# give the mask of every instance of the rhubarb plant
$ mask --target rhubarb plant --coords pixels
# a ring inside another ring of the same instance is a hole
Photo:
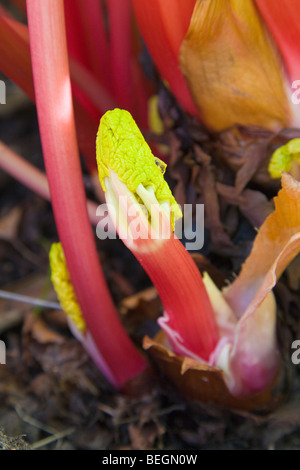
[[[274,213],[266,219],[255,240],[252,251],[236,280],[221,292],[208,275],[201,276],[189,254],[174,234],[174,222],[181,214],[163,176],[164,166],[154,157],[129,113],[123,110],[116,109],[106,113],[101,119],[97,139],[97,160],[100,180],[104,190],[111,217],[121,238],[146,270],[156,287],[165,309],[163,317],[157,321],[168,337],[169,345],[175,354],[220,370],[231,394],[239,398],[253,395],[263,390],[274,380],[280,369],[280,363],[276,337],[276,302],[272,291],[277,279],[290,261],[300,251],[300,210],[300,186],[291,176],[284,174],[282,180],[282,189],[278,196]]]
[[[59,238],[62,245],[72,284],[85,321],[101,356],[106,365],[104,373],[109,370],[108,378],[113,377],[113,384],[120,388],[147,367],[147,363],[129,338],[119,318],[104,277],[99,261],[94,238],[89,221],[76,136],[65,29],[63,2],[59,0],[28,0],[27,4],[35,96],[44,158],[49,185],[52,205]]]
[[[280,371],[280,361],[276,338],[276,304],[272,290],[279,276],[299,250],[299,184],[293,177],[299,179],[299,148],[296,140],[274,153],[269,169],[272,177],[282,178],[282,189],[275,201],[275,211],[260,228],[251,253],[236,280],[227,289],[219,290],[207,273],[201,276],[192,259],[174,233],[174,224],[183,215],[164,179],[166,164],[154,156],[128,111],[134,114],[143,128],[147,128],[146,105],[149,94],[137,65],[137,55],[131,44],[130,9],[129,0],[110,0],[107,4],[107,18],[102,16],[99,2],[76,0],[27,0],[28,27],[11,18],[4,8],[0,8],[0,69],[21,86],[31,99],[36,102],[47,178],[0,144],[0,165],[46,198],[51,198],[60,244],[53,247],[50,254],[53,281],[62,306],[68,315],[70,327],[112,384],[118,389],[146,368],[148,363],[130,340],[121,322],[105,281],[89,222],[95,222],[95,206],[86,202],[79,156],[79,147],[92,174],[95,168],[94,137],[101,114],[96,146],[99,175],[113,221],[121,238],[146,270],[157,289],[165,308],[164,315],[157,321],[165,333],[164,344],[173,355],[183,358],[182,373],[200,364],[219,370],[231,394],[237,397],[250,396],[266,388]],[[256,0],[261,16],[253,1],[215,0],[208,2],[197,0],[131,0],[145,42],[162,76],[182,107],[215,132],[235,124],[260,125],[272,131],[299,122],[289,100],[290,80],[297,80],[299,49],[296,0],[284,0],[284,12],[277,6],[271,9],[265,0]],[[282,55],[278,54],[274,39]]]
[[[174,334],[172,342],[179,353],[187,348],[207,359],[217,343],[218,339],[217,327],[212,310],[200,273],[173,231],[175,221],[181,216],[181,212],[163,176],[165,165],[153,155],[130,114],[124,110],[116,109],[108,112],[102,117],[97,137],[97,159],[100,181],[104,190],[111,215],[121,238],[131,250],[148,273],[158,290],[166,309],[166,315],[162,322],[168,327],[181,334]],[[188,294],[191,288],[196,293],[192,297]]]
[[[299,85],[299,17],[297,0],[285,0],[274,7],[269,0],[232,0],[228,1],[214,0],[207,2],[200,0],[191,0],[183,2],[179,0],[132,0],[135,13],[141,32],[153,59],[162,76],[181,105],[186,111],[198,117],[210,130],[217,131],[239,124],[260,126],[275,131],[283,127],[299,124],[299,106],[295,106],[292,98],[293,94],[298,105]]]

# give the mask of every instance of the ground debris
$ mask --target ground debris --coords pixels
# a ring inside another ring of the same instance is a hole
[[[23,436],[12,437],[6,436],[3,432],[1,428],[0,429],[0,450],[29,450],[32,448],[24,441]]]

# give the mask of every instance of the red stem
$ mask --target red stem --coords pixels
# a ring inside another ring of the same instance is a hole
[[[83,91],[85,96],[90,99],[93,104],[98,110],[100,114],[104,114],[107,111],[118,107],[114,99],[109,93],[96,79],[87,68],[74,59],[70,58],[70,69],[72,78],[72,82],[78,86],[81,91]]]
[[[109,0],[108,7],[110,30],[109,38],[112,76],[114,95],[119,104],[120,107],[126,109],[132,113],[135,111],[132,109],[133,91],[132,65],[131,32],[131,19],[130,0]]]
[[[146,88],[145,77],[144,77],[137,61],[132,64],[132,68],[134,87],[135,92],[134,95],[134,101],[135,119],[141,129],[145,130],[149,129],[148,118],[148,99],[150,98],[150,94],[148,93]]]
[[[0,69],[3,73],[17,84],[30,98],[34,103],[35,97],[33,83],[31,60],[29,47],[28,28],[24,25],[8,17],[5,11],[0,16]],[[95,120],[95,116],[91,116],[75,96],[74,103],[74,107],[79,146],[81,151],[86,159],[86,162],[90,171],[94,171],[96,168],[94,139],[98,129],[99,121],[99,111]]]
[[[109,55],[108,35],[105,26],[100,0],[76,0],[77,7],[80,14],[81,23],[86,50],[86,58],[88,62],[90,70],[95,76],[107,89],[111,89],[111,79]]]
[[[47,177],[43,172],[31,164],[0,141],[0,167],[13,177],[43,198],[50,201],[50,192]],[[95,225],[99,224],[99,219],[96,215],[97,205],[94,201],[87,200],[87,208],[90,220]]]
[[[67,41],[69,56],[77,61],[82,65],[88,69],[89,65],[86,52],[84,32],[82,28],[80,11],[78,10],[76,1],[72,0],[64,0],[66,31]],[[89,114],[97,116],[96,111],[90,102],[82,91],[77,85],[73,85],[72,89],[75,97],[81,103],[82,107],[86,109]]]
[[[32,78],[31,65],[28,42],[28,34],[26,26],[21,24],[15,20],[9,18],[6,14],[6,12],[1,11],[0,22],[0,68],[3,73],[21,87],[30,99],[34,100],[34,90]]]
[[[172,234],[171,238],[163,241],[162,245],[152,250],[138,250],[133,252],[152,280],[157,289],[165,309],[170,319],[170,324],[182,337],[184,346],[196,355],[206,360],[214,350],[219,339],[219,334],[217,325],[210,301],[200,273],[193,260],[180,241]]]
[[[79,11],[77,7],[77,2],[73,0],[64,0],[65,22],[66,32],[68,51],[70,56],[78,61],[87,68],[89,66],[88,61],[86,55],[86,51],[83,31]]]
[[[26,11],[26,0],[10,0],[12,4],[13,3],[26,17],[27,12]]]
[[[268,27],[272,34],[283,57],[291,81],[298,80],[300,79],[300,42],[299,38],[300,32],[300,21],[299,0],[283,0],[272,2],[269,0],[256,0],[256,3]]]
[[[59,237],[63,247],[72,283],[86,323],[102,356],[113,374],[117,385],[121,386],[144,369],[147,364],[129,339],[117,314],[105,281],[98,257],[93,234],[89,223],[75,130],[65,30],[63,0],[27,0],[27,8],[36,99],[42,144],[53,209]]]
[[[187,85],[179,67],[178,55],[180,46],[188,29],[193,10],[196,0],[131,0],[136,18],[143,38],[151,55],[153,60],[161,75],[168,83],[172,91],[185,110],[197,116],[199,114],[193,101]]]

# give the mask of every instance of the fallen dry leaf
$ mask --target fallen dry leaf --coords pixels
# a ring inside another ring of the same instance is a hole
[[[251,223],[253,227],[258,228],[260,227],[268,215],[270,215],[274,208],[273,202],[268,200],[266,196],[262,192],[248,189],[243,190],[241,193],[238,193],[235,187],[227,185],[221,183],[217,183],[216,188],[219,195],[226,200],[227,203],[233,205],[237,205],[247,220]]]
[[[159,302],[158,301],[158,295],[157,291],[155,287],[150,287],[146,289],[133,295],[129,296],[122,300],[119,307],[119,312],[124,315],[133,313],[135,311],[139,311],[140,315],[145,317],[152,318],[157,318]]]
[[[160,331],[153,340],[145,336],[143,346],[157,364],[159,368],[171,382],[185,399],[207,403],[213,403],[226,408],[238,410],[266,412],[271,410],[280,405],[284,398],[281,388],[282,386],[281,378],[276,377],[276,381],[269,387],[261,392],[244,399],[234,397],[226,387],[221,370],[206,365],[195,360],[178,356],[171,352],[170,348],[166,339],[164,332]]]
[[[47,325],[43,319],[38,316],[29,313],[26,317],[23,327],[23,334],[30,334],[34,340],[41,344],[54,343],[62,344],[65,340],[64,336],[63,336],[52,329]]]
[[[11,209],[9,213],[4,216],[3,215],[0,219],[0,239],[7,240],[5,241],[10,241],[16,238],[17,234],[18,227],[21,219],[22,213],[22,209],[18,206],[17,206],[12,209]]]

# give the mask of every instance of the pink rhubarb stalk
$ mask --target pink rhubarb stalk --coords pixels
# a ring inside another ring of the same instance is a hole
[[[64,251],[71,281],[88,328],[99,351],[114,378],[114,385],[119,387],[142,371],[147,364],[129,339],[118,317],[103,275],[88,217],[75,129],[65,30],[63,0],[28,0],[27,5],[33,72],[40,132],[53,209],[59,237]]]
[[[0,141],[0,167],[10,175],[24,185],[43,198],[50,201],[50,192],[47,177],[43,172],[31,164]],[[87,208],[90,220],[93,225],[96,225],[100,223],[99,218],[97,215],[97,204],[91,200],[87,200]]]

